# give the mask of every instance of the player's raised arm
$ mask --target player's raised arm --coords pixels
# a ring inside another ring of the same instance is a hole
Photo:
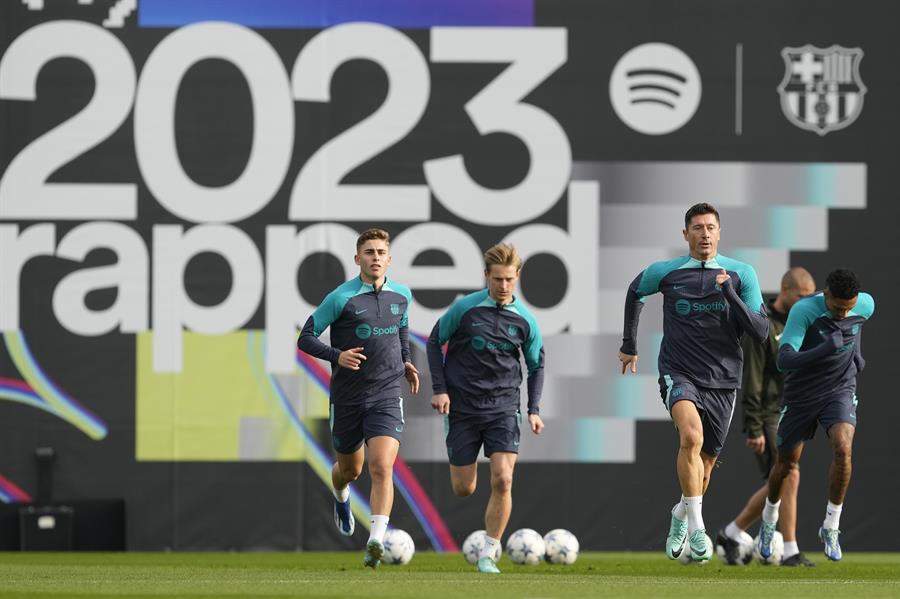
[[[740,273],[741,281],[741,292],[739,296],[731,279],[724,268],[717,277],[717,283],[721,288],[723,295],[728,303],[742,329],[758,342],[762,343],[767,338],[769,322],[755,271],[749,267],[744,267]]]

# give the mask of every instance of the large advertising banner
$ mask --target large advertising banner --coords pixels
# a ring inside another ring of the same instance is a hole
[[[867,329],[854,500],[871,505],[847,533],[858,544],[878,549],[882,495],[874,474],[890,463],[883,451],[892,415],[887,354],[890,350],[893,224],[898,222],[893,174],[898,158],[896,11],[888,4],[691,2],[677,3],[510,0],[11,0],[0,4],[0,466],[0,501],[19,504],[37,498],[36,447],[54,447],[54,496],[63,499],[125,498],[129,549],[330,549],[359,545],[330,531],[329,365],[297,351],[298,330],[329,291],[359,273],[353,259],[357,234],[375,225],[392,233],[390,277],[413,289],[409,318],[414,361],[422,374],[422,391],[404,402],[404,438],[394,477],[399,496],[393,520],[426,548],[452,550],[481,523],[485,487],[469,502],[450,494],[442,420],[432,412],[424,346],[433,325],[455,298],[484,286],[482,252],[499,240],[514,244],[525,259],[518,296],[538,319],[547,352],[543,435],[522,434],[513,525],[574,528],[586,548],[656,548],[678,490],[673,466],[676,440],[660,397],[655,362],[662,335],[661,301],[649,297],[641,325],[638,375],[622,377],[617,360],[626,287],[651,262],[684,255],[683,212],[700,200],[717,205],[722,219],[721,253],[754,266],[764,293],[777,293],[785,269],[803,264],[821,283],[833,267],[853,267],[879,303],[878,319]],[[706,504],[724,520],[760,482],[743,442],[738,408],[727,450]],[[808,521],[818,519],[827,457],[811,453]],[[367,481],[352,486],[357,522],[368,523]]]

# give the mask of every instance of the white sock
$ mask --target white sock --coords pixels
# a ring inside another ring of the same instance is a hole
[[[690,534],[699,529],[705,529],[705,527],[702,516],[702,496],[698,496],[694,497],[685,497],[684,501],[687,513],[688,525],[688,533]]]
[[[827,505],[825,519],[824,518],[823,528],[828,529],[838,529],[842,510],[842,504],[836,505],[829,501]]]
[[[779,511],[781,500],[774,503],[771,503],[767,496],[762,514],[762,520],[767,523],[776,523],[778,520]]]
[[[672,515],[676,518],[680,520],[685,520],[687,517],[687,511],[686,506],[684,502],[684,497],[683,494],[678,503],[673,506],[672,511]]]
[[[369,541],[376,539],[380,542],[382,541],[388,525],[389,520],[389,516],[385,515],[376,515],[372,514],[370,518],[371,525]]]
[[[739,542],[742,541],[742,534],[746,531],[738,526],[735,521],[733,521],[725,527],[725,535],[731,539]]]
[[[479,555],[479,559],[483,557],[489,557],[493,559],[496,547],[500,545],[500,540],[485,535],[484,539],[485,539],[484,545],[481,550]]]
[[[344,488],[344,489],[339,491],[333,488],[333,494],[337,501],[344,503],[349,499],[349,485]]]
[[[786,559],[790,557],[799,553],[798,543],[795,541],[784,541],[784,547],[783,558],[781,559]]]

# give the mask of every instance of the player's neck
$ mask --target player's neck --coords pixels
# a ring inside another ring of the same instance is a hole
[[[690,257],[697,260],[701,262],[708,262],[713,261],[716,257],[718,253],[714,253],[706,255],[701,255],[698,253],[690,252]]]
[[[366,284],[372,285],[374,289],[379,290],[384,284],[386,280],[386,275],[382,275],[382,276],[375,279],[368,277],[363,273],[361,272],[359,276],[362,282]]]
[[[499,306],[508,305],[514,303],[515,299],[514,295],[512,296],[506,301],[499,299],[494,296],[489,291],[489,296],[492,301]]]
[[[773,309],[781,314],[786,315],[788,312],[788,310],[785,306],[783,301],[780,295],[777,296],[772,305]]]

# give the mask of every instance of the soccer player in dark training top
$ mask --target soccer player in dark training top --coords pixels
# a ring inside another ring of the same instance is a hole
[[[701,507],[712,468],[725,442],[733,413],[736,391],[740,387],[742,367],[741,337],[747,332],[759,343],[767,337],[768,321],[755,271],[748,265],[718,254],[720,222],[718,211],[708,203],[693,205],[686,213],[683,235],[689,247],[689,254],[672,260],[653,263],[636,277],[629,287],[626,297],[623,342],[619,351],[622,373],[636,372],[637,358],[636,341],[639,317],[645,297],[658,292],[663,294],[663,337],[658,360],[660,393],[678,432],[677,474],[683,495],[673,508],[665,552],[670,559],[677,559],[685,549],[694,561],[708,561],[714,551],[706,534]]]
[[[789,311],[801,298],[815,293],[815,283],[811,274],[803,267],[795,266],[783,275],[779,293],[768,305],[769,335],[762,345],[745,335],[742,345],[744,356],[743,382],[740,397],[742,406],[746,444],[753,452],[764,482],[753,494],[736,518],[717,534],[715,544],[723,549],[725,563],[736,565],[747,563],[752,557],[753,537],[745,531],[760,518],[768,491],[768,478],[777,458],[776,436],[784,388],[784,374],[777,369],[778,349]],[[798,468],[786,479],[780,495],[782,503],[780,528],[785,543],[781,564],[785,566],[815,566],[799,549],[796,536],[797,502],[800,474]]]
[[[355,261],[360,267],[360,274],[329,293],[305,324],[298,340],[298,346],[302,351],[331,363],[330,420],[332,439],[337,458],[332,470],[335,526],[342,535],[351,536],[356,528],[350,506],[348,484],[360,477],[365,459],[364,441],[368,447],[368,463],[371,480],[371,527],[364,560],[365,565],[374,568],[378,566],[384,551],[382,540],[387,528],[393,501],[393,465],[397,455],[404,423],[401,383],[405,376],[414,395],[418,392],[418,372],[410,360],[407,314],[412,295],[408,288],[386,278],[386,272],[391,261],[388,232],[380,229],[369,229],[358,237]],[[317,339],[330,326],[330,346]]]
[[[778,457],[769,478],[769,487],[759,535],[758,550],[761,556],[768,557],[772,554],[772,541],[779,513],[779,498],[784,480],[798,465],[806,441],[814,437],[817,426],[821,426],[829,438],[833,456],[829,477],[829,497],[819,534],[827,558],[836,562],[843,557],[839,541],[839,526],[843,503],[851,477],[851,454],[857,419],[857,375],[866,366],[861,351],[862,327],[874,313],[874,300],[870,294],[860,291],[859,278],[851,271],[839,268],[828,275],[824,291],[799,301],[790,311],[780,343],[777,365],[785,374],[784,401],[777,433]]]
[[[491,493],[485,515],[486,539],[477,563],[478,571],[486,573],[499,573],[493,556],[510,517],[512,505],[511,493],[513,474],[520,438],[520,386],[523,378],[520,360],[524,359],[527,370],[527,422],[532,432],[538,434],[545,428],[539,412],[543,380],[544,355],[542,338],[535,318],[514,295],[522,260],[512,245],[496,244],[484,254],[487,288],[458,299],[436,323],[428,340],[427,353],[433,386],[432,407],[445,418],[446,443],[453,491],[457,496],[468,496],[475,492],[477,477],[477,459],[481,447],[490,461]],[[446,359],[441,351],[447,343]]]

